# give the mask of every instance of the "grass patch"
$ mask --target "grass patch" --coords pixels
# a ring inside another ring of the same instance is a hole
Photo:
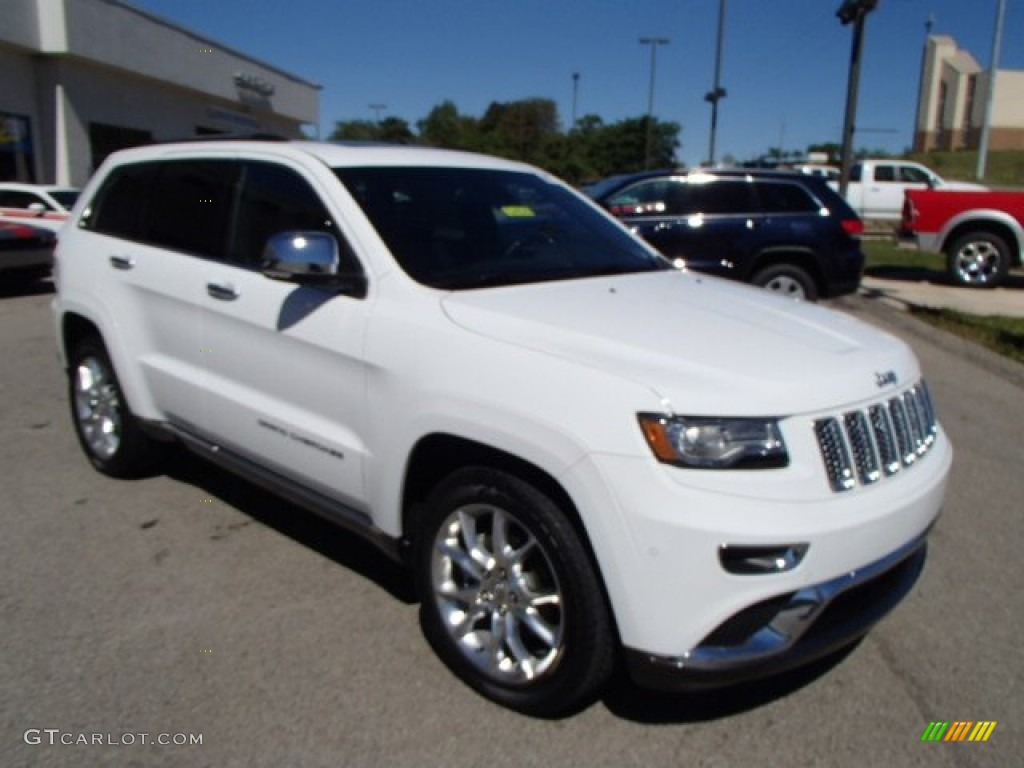
[[[907,154],[907,159],[919,162],[933,169],[941,176],[949,180],[976,181],[977,161],[977,151],[934,152]],[[986,161],[986,171],[983,183],[992,187],[1024,187],[1024,150],[1001,150],[989,152]]]
[[[1000,316],[978,316],[946,309],[911,307],[910,311],[916,317],[937,328],[983,346],[995,352],[1018,362],[1024,363],[1024,318]],[[945,260],[943,254],[925,253],[914,249],[900,248],[892,240],[867,240],[862,243],[866,259],[866,274],[882,277],[925,279],[941,282],[945,275]]]
[[[866,258],[866,267],[869,274],[875,273],[882,274],[888,269],[906,269],[925,270],[943,272],[945,268],[945,259],[942,254],[923,252],[913,248],[901,248],[891,239],[870,239],[862,241],[862,248]]]
[[[1024,318],[1014,318],[1002,316],[978,316],[961,313],[953,310],[915,307],[911,309],[913,315],[936,327],[982,345],[996,352],[1024,364]]]

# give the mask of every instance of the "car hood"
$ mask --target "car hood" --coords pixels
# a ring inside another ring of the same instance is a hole
[[[760,289],[696,274],[668,271],[457,292],[446,295],[441,304],[450,319],[466,330],[630,379],[652,390],[669,411],[697,415],[785,415],[826,410],[880,396],[880,388],[907,385],[919,376],[918,364],[907,346],[902,342],[847,315],[810,304],[782,298]]]

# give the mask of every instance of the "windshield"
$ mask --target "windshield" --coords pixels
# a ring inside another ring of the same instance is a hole
[[[667,269],[671,265],[559,184],[551,183],[534,174],[482,169],[407,167],[362,167],[335,169],[403,269],[418,282],[440,289],[464,289]]]

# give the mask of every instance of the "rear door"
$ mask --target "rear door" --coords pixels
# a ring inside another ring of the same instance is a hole
[[[116,360],[133,360],[136,364],[119,366],[126,376],[137,371],[143,380],[135,392],[150,394],[156,417],[195,430],[202,430],[207,418],[203,405],[205,358],[200,333],[203,314],[205,273],[209,260],[223,257],[227,241],[228,223],[238,166],[229,160],[183,160],[125,165],[113,173],[83,216],[83,228],[91,232],[88,251],[95,256],[94,271],[98,294],[103,301],[101,324],[119,329],[107,342]]]

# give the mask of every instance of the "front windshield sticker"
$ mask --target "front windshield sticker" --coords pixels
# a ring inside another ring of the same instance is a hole
[[[536,216],[532,208],[528,206],[518,205],[507,205],[500,208],[501,213],[507,217],[512,218],[530,218]]]

